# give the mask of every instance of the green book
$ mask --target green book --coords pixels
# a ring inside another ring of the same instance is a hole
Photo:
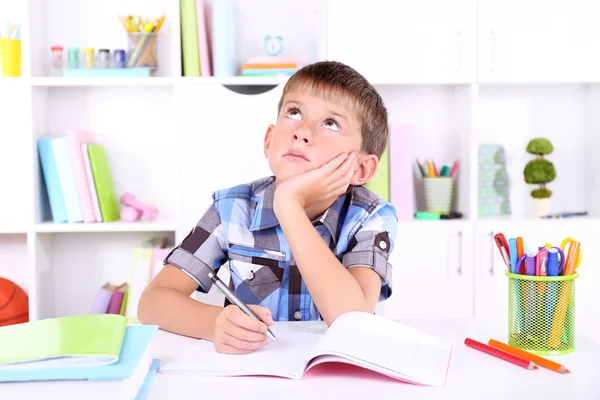
[[[127,325],[127,318],[117,314],[88,314],[46,319],[24,323],[5,326],[0,328],[0,369],[30,369],[54,367],[93,366],[99,366],[112,364],[118,361]]]
[[[196,7],[196,0],[180,0],[181,29],[181,42],[182,62],[183,76],[200,76],[200,59],[199,50],[198,25]]]
[[[101,214],[103,222],[108,222],[120,220],[120,215],[119,200],[117,197],[111,173],[105,148],[102,144],[89,144],[87,145],[92,173],[96,190]]]
[[[390,177],[389,154],[389,145],[382,155],[379,164],[378,169],[376,173],[364,186],[371,191],[383,199],[388,202],[390,201]]]

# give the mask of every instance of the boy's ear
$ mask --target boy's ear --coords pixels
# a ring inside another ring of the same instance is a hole
[[[376,155],[370,154],[362,154],[364,155],[359,155],[357,164],[355,168],[355,172],[351,179],[350,184],[356,186],[364,185],[366,183],[376,174],[378,168],[379,160]]]
[[[264,138],[264,149],[263,149],[265,157],[269,158],[268,157],[268,152],[270,145],[274,128],[274,124],[270,124],[267,129]]]

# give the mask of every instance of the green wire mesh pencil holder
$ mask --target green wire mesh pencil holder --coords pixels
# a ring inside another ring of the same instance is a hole
[[[506,272],[509,281],[508,288],[509,305],[508,310],[508,343],[512,346],[540,355],[550,356],[567,354],[575,351],[575,279],[580,275],[576,273],[565,276],[530,276]]]

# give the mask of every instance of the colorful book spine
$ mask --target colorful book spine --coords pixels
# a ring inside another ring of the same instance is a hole
[[[197,34],[198,30],[196,6],[196,0],[180,0],[181,30],[182,63],[183,73],[184,76],[200,76],[200,62],[198,36]]]
[[[52,139],[52,145],[55,157],[59,180],[67,214],[67,218],[68,222],[72,223],[83,222],[83,217],[77,191],[77,187],[73,167],[71,161],[67,139],[66,137],[58,137]]]
[[[90,197],[91,197],[94,215],[97,222],[101,222],[103,221],[101,212],[99,204],[98,196],[91,166],[88,149],[88,144],[86,143],[81,144],[82,149],[82,153],[84,161],[86,176],[89,183]]]
[[[415,210],[413,168],[413,153],[412,132],[409,126],[403,125],[390,125],[390,200],[396,209],[399,220],[412,220],[414,215]]]
[[[378,169],[376,173],[364,186],[384,200],[388,202],[390,201],[390,176],[389,153],[389,145],[385,150],[380,159]]]
[[[63,223],[68,221],[66,208],[62,193],[56,160],[52,144],[52,138],[38,139],[38,152],[48,198],[53,222],[58,223]]]
[[[108,222],[120,220],[120,211],[119,204],[110,170],[106,151],[103,145],[97,144],[87,144],[91,168],[96,188],[102,219],[104,222]]]
[[[84,222],[89,223],[97,221],[93,206],[92,193],[90,186],[94,183],[89,181],[85,163],[84,156],[81,145],[84,143],[94,143],[94,136],[93,132],[84,130],[69,130],[66,135],[70,157],[76,184],[78,197]]]
[[[236,28],[237,24],[236,13],[236,5],[234,0],[219,0],[212,3],[212,38],[213,68],[214,76],[236,76],[238,67],[236,39],[237,37]]]

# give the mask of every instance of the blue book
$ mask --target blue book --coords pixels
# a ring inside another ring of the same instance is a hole
[[[0,368],[0,382],[18,382],[60,380],[120,380],[130,378],[138,365],[143,359],[147,349],[155,333],[159,328],[155,325],[127,325],[118,361],[112,364],[99,366],[85,366],[55,367],[20,369]],[[149,369],[151,359],[147,358],[146,372]]]
[[[149,347],[154,334],[159,328],[155,325],[127,325],[126,330],[118,362],[112,364],[100,366],[88,366],[50,367],[35,369],[8,369],[0,370],[0,382],[14,382],[8,385],[2,385],[2,398],[37,398],[42,392],[45,398],[75,399],[79,400],[88,397],[93,393],[102,393],[104,398],[113,399],[144,399],[158,367],[158,360],[152,360],[150,356]]]
[[[68,221],[65,202],[63,198],[60,182],[58,169],[52,143],[53,138],[38,139],[38,151],[46,189],[53,221],[56,223],[63,223]]]
[[[67,139],[66,136],[52,139],[52,145],[55,161],[57,168],[60,185],[66,210],[68,222],[74,223],[83,221],[83,216],[79,199],[77,187],[75,179],[74,170],[71,161]]]

